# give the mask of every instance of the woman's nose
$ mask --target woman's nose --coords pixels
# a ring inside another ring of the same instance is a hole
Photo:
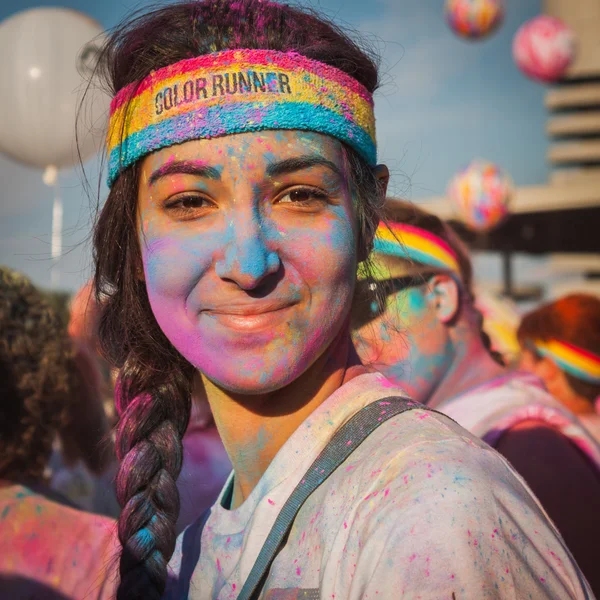
[[[226,242],[225,250],[223,258],[217,261],[215,267],[216,273],[221,279],[233,281],[241,288],[245,290],[250,290],[260,286],[264,279],[279,270],[281,263],[278,253],[269,246],[265,233],[265,226],[259,218],[255,217],[244,219],[240,217],[229,225],[227,234],[230,239]]]

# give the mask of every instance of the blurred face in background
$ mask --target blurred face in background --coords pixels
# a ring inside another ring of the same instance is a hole
[[[364,280],[359,283],[358,295],[353,317],[353,341],[363,363],[383,373],[388,379],[404,388],[415,400],[423,402],[431,395],[453,362],[453,345],[447,325],[448,286],[457,286],[449,275],[434,273],[423,268],[418,270],[401,261],[376,257],[376,271],[382,279],[377,281]],[[373,299],[375,290],[382,296],[379,301]]]
[[[538,357],[534,352],[527,348],[522,348],[521,354],[519,360],[518,366],[519,370],[532,373],[540,377],[540,362]]]
[[[521,350],[521,354],[518,365],[519,370],[530,373],[540,378],[548,391],[561,402],[565,402],[572,393],[566,377],[556,363],[549,358],[540,356],[531,348],[524,344]]]

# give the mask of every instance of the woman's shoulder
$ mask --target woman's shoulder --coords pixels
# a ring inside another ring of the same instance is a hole
[[[417,480],[421,486],[448,478],[453,482],[461,481],[468,482],[471,489],[484,488],[491,480],[502,479],[518,486],[518,482],[510,465],[484,442],[446,415],[411,400],[403,390],[394,386],[380,375],[370,375],[359,379],[363,407],[386,404],[382,410],[382,415],[390,409],[401,409],[398,414],[380,423],[375,429],[349,457],[346,462],[352,465],[361,465],[361,472],[383,473],[390,485],[402,487],[404,480]],[[426,475],[420,480],[417,475],[422,469]],[[370,481],[365,480],[364,484],[368,486]],[[353,392],[358,390],[357,384]]]
[[[374,462],[362,469],[364,486],[352,511],[349,538],[367,540],[368,549],[362,548],[362,571],[372,573],[382,561],[388,568],[381,572],[381,583],[387,579],[389,586],[400,587],[408,595],[417,591],[427,597],[441,597],[438,592],[447,588],[447,598],[478,585],[483,595],[495,596],[498,589],[509,595],[516,587],[536,598],[584,598],[579,581],[580,573],[543,509],[508,462],[494,450],[443,415],[424,409],[413,409],[384,424],[370,442]],[[550,559],[563,562],[562,572],[556,572]],[[369,580],[368,587],[377,582],[374,578]]]
[[[418,506],[413,518],[422,520],[425,514],[445,514],[455,522],[470,522],[474,514],[489,516],[487,511],[497,503],[503,506],[502,510],[521,515],[528,511],[543,514],[542,509],[507,460],[481,440],[444,415],[418,405],[381,423],[344,462],[326,484],[321,494],[341,491],[351,499],[352,510],[370,513],[376,506],[378,510],[400,511],[398,522],[406,522],[406,517]]]
[[[3,536],[16,536],[24,538],[29,530],[42,538],[46,535],[48,543],[47,551],[64,552],[75,549],[86,548],[89,554],[104,552],[116,536],[116,523],[114,519],[84,511],[61,499],[55,492],[49,489],[11,485],[0,490],[0,511],[3,517],[0,521],[0,527],[3,531]],[[76,540],[75,546],[69,546],[68,540]],[[55,544],[57,534],[60,536],[60,544]]]
[[[98,597],[102,590],[112,589],[114,585],[109,581],[112,572],[111,565],[119,550],[115,521],[107,517],[85,512],[62,502],[49,490],[31,488],[18,485],[12,485],[0,491],[0,571],[5,574],[19,575],[39,582],[52,581],[57,576],[60,580],[60,589],[71,594],[89,593],[90,598]],[[31,541],[35,539],[35,553],[31,552]],[[1,550],[4,543],[9,547],[10,552]]]

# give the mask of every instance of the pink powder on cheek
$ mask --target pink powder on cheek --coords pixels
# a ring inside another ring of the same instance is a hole
[[[298,281],[308,288],[309,311],[299,315],[286,329],[261,338],[261,352],[257,353],[250,342],[245,349],[242,344],[227,345],[229,361],[222,361],[224,343],[217,328],[206,329],[195,317],[202,298],[218,291],[219,279],[214,277],[214,291],[210,290],[204,275],[217,260],[230,260],[227,269],[244,267],[240,253],[233,253],[230,258],[225,257],[224,241],[230,233],[243,236],[243,229],[224,220],[222,230],[187,235],[185,228],[171,230],[146,225],[148,244],[145,253],[145,265],[149,295],[157,320],[171,341],[189,360],[216,380],[238,381],[241,386],[272,385],[300,374],[335,336],[347,312],[350,302],[355,265],[355,243],[354,224],[351,219],[351,204],[348,200],[348,206],[335,208],[310,220],[300,215],[289,223],[278,222],[272,214],[270,226],[259,228],[271,244],[275,240],[287,273],[296,272],[291,281]],[[245,163],[238,140],[220,144],[219,150],[236,152],[229,159],[233,165],[236,156],[241,159],[232,178],[251,183],[251,173],[258,168],[254,160]],[[252,236],[259,233],[250,232],[242,243],[252,243]],[[280,137],[289,146],[289,134]]]

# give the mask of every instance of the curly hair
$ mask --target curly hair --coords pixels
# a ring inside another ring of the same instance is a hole
[[[68,365],[72,355],[72,348],[64,327],[42,295],[26,277],[6,267],[0,266],[0,379],[3,383],[0,387],[0,478],[12,481],[37,481],[42,480],[57,430],[65,423],[70,400],[70,378]]]

